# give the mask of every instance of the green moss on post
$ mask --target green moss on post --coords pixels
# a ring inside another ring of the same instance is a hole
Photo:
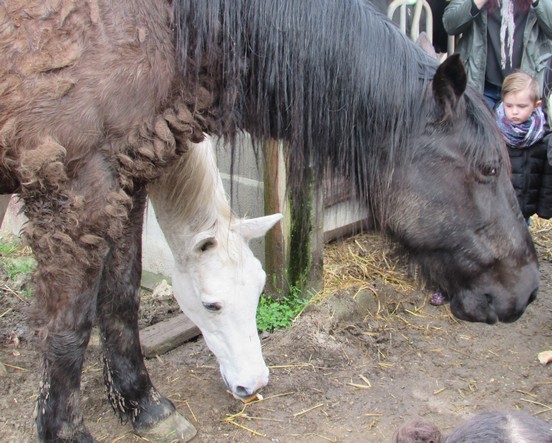
[[[323,209],[322,196],[310,178],[305,176],[305,183],[311,183],[297,194],[287,196],[287,199],[283,198],[286,186],[285,167],[282,160],[282,147],[278,142],[270,141],[265,144],[265,170],[264,174],[265,206],[265,213],[281,212],[285,215],[281,224],[270,231],[265,240],[266,250],[265,269],[268,276],[265,292],[274,298],[290,294],[292,288],[305,298],[322,289],[323,255]]]
[[[312,289],[307,287],[310,280],[310,274],[313,263],[313,247],[311,235],[313,228],[313,207],[312,186],[301,195],[293,196],[290,203],[291,211],[290,248],[289,260],[287,268],[287,282],[289,286],[299,288],[302,292],[306,289]]]

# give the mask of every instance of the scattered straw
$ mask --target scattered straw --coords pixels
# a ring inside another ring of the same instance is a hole
[[[195,422],[198,422],[198,420],[188,401],[189,400],[185,400],[184,403],[187,407]]]
[[[348,385],[357,388],[364,389],[368,389],[372,387],[371,383],[370,382],[366,377],[361,374],[359,376],[364,382],[364,384],[355,383],[351,382],[345,383]]]
[[[6,315],[14,309],[12,308],[7,309],[5,312],[4,311],[1,315],[0,313],[0,318],[4,317]]]
[[[534,398],[538,398],[538,396],[537,395],[530,392],[525,391],[517,389],[516,392],[520,393],[524,395],[527,395]]]
[[[383,368],[388,369],[393,367],[395,365],[391,363],[382,362],[378,362],[378,365]]]
[[[294,414],[293,413],[293,417],[297,417],[305,414],[311,411],[319,408],[325,405],[323,404],[325,403],[321,403],[319,404],[314,406],[310,408],[308,408]]]
[[[300,363],[296,364],[278,365],[269,365],[269,369],[286,369],[301,368],[306,367],[315,368],[313,364],[309,363]]]
[[[250,428],[242,424],[237,421],[238,419],[255,420],[268,420],[277,421],[271,419],[260,417],[248,415],[246,411],[248,407],[260,402],[265,402],[268,400],[284,396],[293,395],[295,392],[286,392],[265,397],[261,400],[253,401],[249,403],[244,404],[241,410],[234,414],[228,414],[224,421],[237,427],[241,429],[251,433],[256,436],[268,438],[268,436],[260,432]],[[192,412],[192,415],[196,416]]]
[[[254,435],[261,437],[268,438],[268,436],[248,427],[245,426],[233,420],[224,420],[231,424],[235,426],[253,434]]]
[[[523,398],[519,399],[524,402],[539,406],[546,408],[547,412],[548,410],[552,411],[552,405],[548,405],[540,402],[528,399]]]
[[[127,437],[127,433],[123,434],[111,441],[111,443],[116,443],[122,440]]]
[[[335,443],[337,440],[335,438],[331,438],[318,434],[312,434],[312,435],[320,438],[327,441]]]
[[[3,362],[4,366],[17,370],[26,372],[28,369],[13,365],[8,364]]]
[[[17,292],[12,289],[6,284],[2,284],[2,285],[0,288],[1,289],[6,292],[14,296],[20,300],[22,302],[26,304],[29,304],[29,301],[25,299]]]

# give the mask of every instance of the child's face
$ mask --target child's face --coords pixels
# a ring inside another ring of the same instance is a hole
[[[503,100],[505,116],[511,121],[516,124],[520,124],[528,120],[532,114],[540,105],[540,101],[534,102],[531,98],[529,89],[528,89],[517,92],[512,92],[505,95]]]

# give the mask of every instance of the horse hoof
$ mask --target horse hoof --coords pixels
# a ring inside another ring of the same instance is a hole
[[[197,431],[193,425],[176,411],[174,413],[150,427],[135,430],[136,434],[142,437],[156,442],[157,443],[184,443],[189,441],[196,435]]]

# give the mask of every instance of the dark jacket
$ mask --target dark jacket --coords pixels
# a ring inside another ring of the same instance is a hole
[[[546,219],[552,218],[552,167],[549,163],[547,153],[549,145],[552,141],[552,134],[548,133],[542,140],[531,146],[526,148],[518,149],[508,146],[512,169],[511,181],[515,190],[520,208],[524,217],[527,218],[534,214]]]

